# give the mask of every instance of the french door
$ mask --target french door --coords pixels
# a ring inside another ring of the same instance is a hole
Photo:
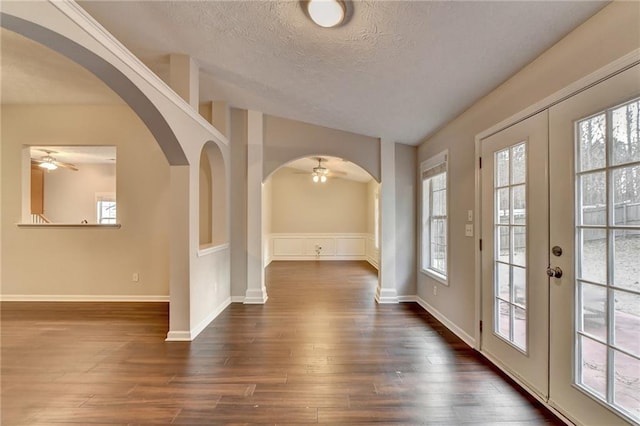
[[[548,154],[547,112],[544,111],[482,141],[482,263],[482,351],[543,398],[548,396],[548,279],[546,273],[548,262],[548,186],[546,166]]]
[[[551,265],[565,272],[561,278],[552,278],[550,284],[550,402],[582,424],[609,425],[640,422],[640,97],[640,64],[549,109],[550,161],[550,245],[563,248],[561,256],[551,255]]]
[[[542,112],[481,141],[482,264],[482,352],[575,423],[589,425],[640,424],[640,65],[636,65]]]

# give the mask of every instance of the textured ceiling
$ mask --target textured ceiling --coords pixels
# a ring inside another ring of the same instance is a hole
[[[256,109],[266,113],[376,137],[388,137],[399,142],[415,144],[456,116],[536,57],[601,8],[605,2],[556,1],[466,2],[359,1],[353,2],[353,17],[346,25],[332,29],[318,28],[304,15],[299,1],[105,1],[80,1],[85,9],[155,71],[166,79],[168,53],[190,54],[201,66],[201,101],[224,100],[237,107]]]
[[[162,78],[167,79],[169,53],[191,54],[200,65],[200,101],[225,100],[235,107],[259,110],[269,114],[376,137],[386,137],[402,143],[416,144],[452,119],[540,54],[607,3],[599,1],[428,2],[394,1],[358,1],[353,3],[353,16],[348,24],[334,29],[323,29],[312,24],[304,14],[299,1],[80,1],[81,6]],[[7,30],[2,35],[2,103],[108,103],[121,102],[117,96],[83,69],[62,61],[56,54],[12,34],[7,48]]]

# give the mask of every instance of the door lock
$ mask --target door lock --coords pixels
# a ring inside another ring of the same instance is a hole
[[[548,267],[546,271],[547,275],[551,278],[561,278],[563,274],[563,272],[561,268],[560,267],[556,267],[554,268]]]

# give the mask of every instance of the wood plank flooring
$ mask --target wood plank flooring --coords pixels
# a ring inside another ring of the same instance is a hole
[[[520,425],[561,424],[551,413],[525,394],[416,304],[378,305],[374,300],[377,272],[364,262],[273,262],[267,269],[268,302],[264,305],[231,304],[193,343],[164,343],[168,322],[168,305],[161,303],[1,303],[1,425],[268,424],[355,424]]]

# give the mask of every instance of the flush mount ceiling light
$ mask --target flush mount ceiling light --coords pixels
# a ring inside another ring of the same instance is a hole
[[[305,3],[307,13],[311,20],[318,25],[325,28],[331,28],[343,24],[347,21],[350,14],[347,1],[338,0],[308,0]]]

